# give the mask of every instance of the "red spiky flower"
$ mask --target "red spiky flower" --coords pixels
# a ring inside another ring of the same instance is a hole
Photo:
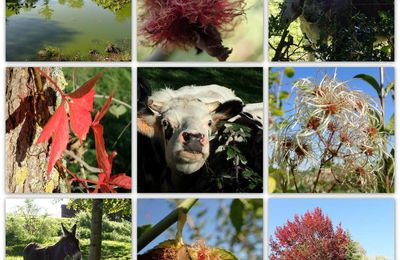
[[[143,0],[140,7],[139,20],[141,24],[139,32],[146,40],[149,44],[156,45],[160,45],[165,48],[174,48],[176,47],[186,49],[190,47],[194,47],[199,51],[206,51],[209,55],[217,58],[221,61],[225,61],[233,50],[223,46],[222,43],[221,33],[226,33],[232,31],[239,22],[237,18],[244,14],[245,0]]]

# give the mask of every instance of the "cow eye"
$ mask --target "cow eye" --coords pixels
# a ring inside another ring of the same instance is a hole
[[[212,120],[209,120],[208,122],[208,126],[211,127],[212,124]]]

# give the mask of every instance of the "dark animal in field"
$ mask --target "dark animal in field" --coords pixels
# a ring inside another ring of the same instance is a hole
[[[23,255],[24,260],[62,260],[67,257],[71,257],[73,259],[81,259],[81,254],[79,245],[79,241],[76,237],[76,223],[72,228],[71,232],[69,231],[61,224],[63,235],[57,243],[51,246],[43,247],[36,243],[30,243],[24,248]]]
[[[359,41],[361,42],[365,40],[357,38],[356,31],[360,25],[352,23],[352,17],[359,14],[363,15],[370,21],[377,21],[381,18],[379,13],[384,12],[394,17],[394,0],[285,0],[282,5],[280,16],[280,28],[286,28],[295,20],[299,17],[301,30],[312,44],[316,44],[321,41],[326,41],[330,38],[334,47],[338,53],[344,50],[350,50],[349,46]],[[380,42],[384,41],[391,42],[393,39],[393,35],[375,35],[375,41]],[[333,60],[338,60],[341,58],[350,58],[342,55],[342,57],[332,57]],[[346,54],[351,56],[351,53]]]
[[[115,45],[111,43],[109,44],[108,44],[105,50],[108,53],[117,54],[121,53],[121,49],[115,46]]]
[[[138,103],[138,160],[139,190],[150,192],[196,192],[209,191],[207,185],[207,173],[210,169],[206,166],[206,160],[210,161],[209,156],[215,157],[215,152],[217,140],[213,140],[213,136],[224,127],[224,122],[235,120],[249,123],[262,131],[262,103],[245,107],[241,99],[236,96],[233,91],[225,87],[216,85],[198,86],[186,86],[176,90],[164,89],[152,93],[148,83],[139,77],[138,82]],[[252,119],[252,114],[257,108],[261,112]],[[259,161],[263,162],[261,156]]]
[[[95,56],[100,54],[99,51],[95,50],[97,49],[93,49],[89,51],[89,55]]]

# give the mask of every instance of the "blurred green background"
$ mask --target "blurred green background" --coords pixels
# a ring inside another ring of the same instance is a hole
[[[174,89],[177,89],[184,86],[195,85],[199,86],[213,84],[224,86],[234,90],[236,94],[246,103],[254,103],[263,101],[263,68],[138,68],[138,74],[148,80],[153,91],[166,87]]]

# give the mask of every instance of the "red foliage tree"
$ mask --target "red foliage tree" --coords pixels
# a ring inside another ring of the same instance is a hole
[[[301,218],[296,214],[293,221],[288,220],[286,224],[282,227],[278,227],[275,231],[275,239],[271,238],[270,246],[271,250],[270,257],[271,260],[304,260],[319,260],[323,259],[328,260],[345,260],[346,258],[347,248],[350,241],[349,235],[343,230],[340,224],[334,229],[331,221],[329,217],[324,215],[320,208],[316,208],[311,212],[307,211]]]

